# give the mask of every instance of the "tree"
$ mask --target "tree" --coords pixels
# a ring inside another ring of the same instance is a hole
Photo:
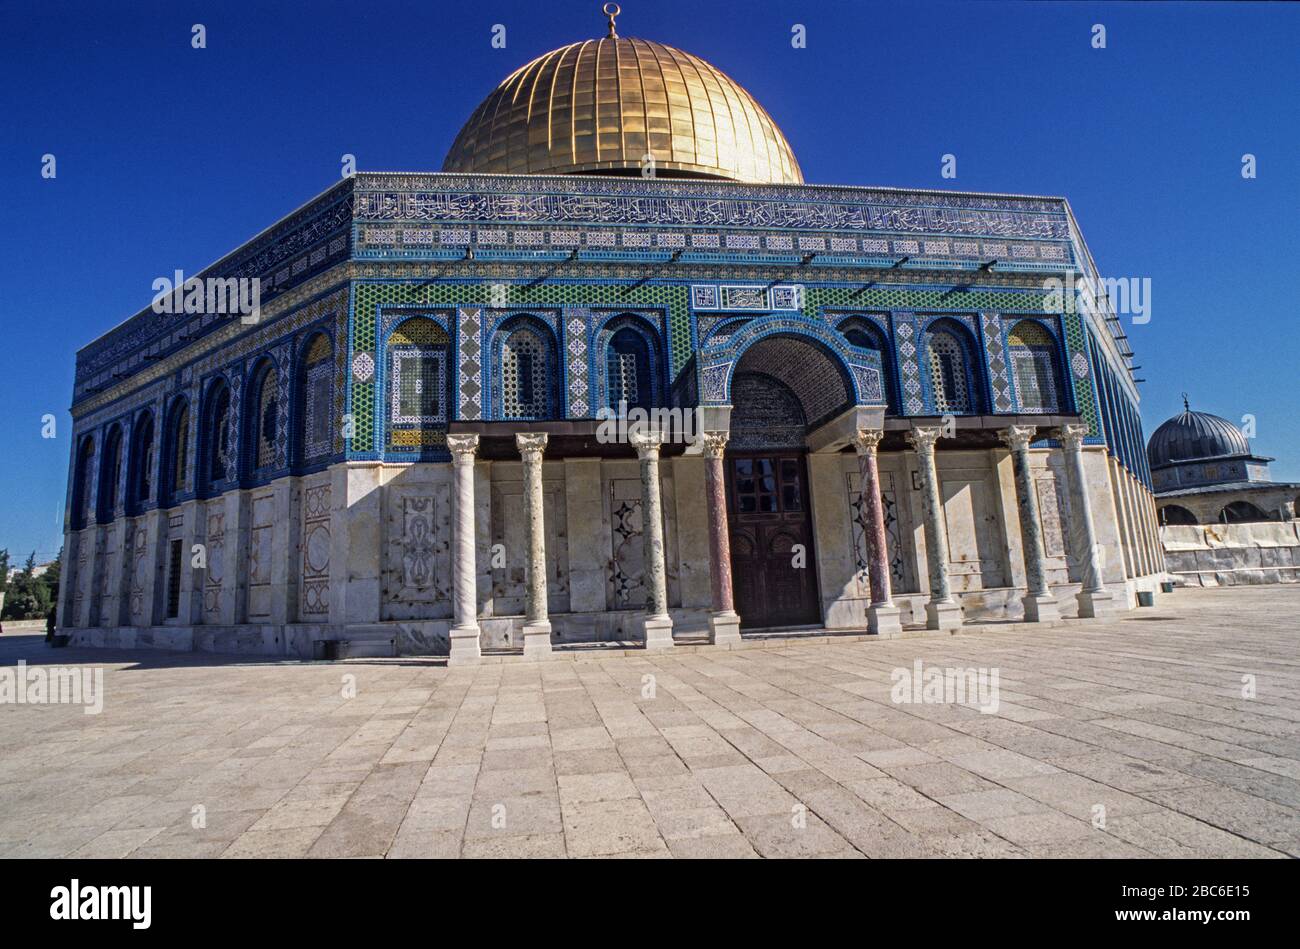
[[[7,590],[8,586],[8,576],[10,564],[10,555],[8,549],[0,549],[0,594],[4,594]]]
[[[47,588],[49,592],[52,610],[58,601],[61,578],[61,564],[63,552],[62,546],[56,557],[49,565],[40,578]]]
[[[42,618],[46,616],[52,604],[50,591],[42,578],[35,575],[35,554],[33,550],[23,568],[13,579],[9,586],[5,600],[3,614],[4,618],[18,619]]]

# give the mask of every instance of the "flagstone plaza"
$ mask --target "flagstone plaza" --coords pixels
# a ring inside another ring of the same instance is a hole
[[[825,856],[1300,857],[1300,586],[1181,590],[1155,608],[1051,626],[1018,624],[892,640],[847,636],[743,642],[739,647],[557,651],[544,661],[487,655],[479,666],[447,668],[444,660],[417,658],[308,663],[141,650],[48,649],[38,636],[0,636],[0,667],[103,664],[103,713],[91,716],[75,705],[0,704],[0,857],[167,857]],[[997,711],[947,703],[895,703],[891,674],[926,667],[997,671]]]

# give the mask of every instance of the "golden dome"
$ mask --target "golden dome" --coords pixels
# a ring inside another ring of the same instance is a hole
[[[609,37],[571,44],[541,56],[511,74],[483,101],[460,131],[443,164],[443,172],[533,174],[641,174],[644,156],[653,155],[656,176],[732,179],[744,182],[802,184],[800,167],[783,134],[763,108],[740,85],[703,60],[664,44],[616,36],[611,14]]]

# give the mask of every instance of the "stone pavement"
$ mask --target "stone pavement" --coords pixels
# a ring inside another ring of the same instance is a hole
[[[669,654],[640,652],[450,669],[426,660],[365,660],[342,663],[259,662],[206,655],[48,649],[34,636],[0,636],[0,669],[28,663],[105,664],[105,709],[97,716],[70,705],[0,704],[0,857],[467,856],[889,857],[900,856],[1298,856],[1300,848],[1300,585],[1185,591],[1114,621],[899,640],[799,643]],[[997,713],[951,703],[894,704],[891,672],[926,667],[985,667],[999,671]],[[1243,698],[1243,676],[1254,676],[1255,698]]]

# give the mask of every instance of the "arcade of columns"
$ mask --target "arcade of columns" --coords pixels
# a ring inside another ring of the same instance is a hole
[[[447,436],[454,466],[453,611],[449,665],[474,664],[482,657],[476,611],[474,496],[474,462],[480,436],[461,434]],[[527,529],[526,604],[523,653],[526,658],[541,658],[552,651],[551,626],[548,618],[543,501],[542,459],[548,437],[545,433],[518,433],[515,441],[523,462]],[[647,430],[630,436],[639,458],[642,494],[644,559],[649,596],[648,611],[643,620],[645,647],[654,651],[674,646],[668,603],[659,465],[663,434]],[[962,608],[951,592],[946,557],[934,555],[948,547],[934,447],[943,430],[937,427],[914,427],[906,435],[917,456],[930,586],[926,628],[943,631],[963,625]],[[711,573],[710,643],[727,644],[740,642],[739,617],[734,608],[723,459],[728,433],[707,431],[703,435]],[[900,611],[892,599],[877,451],[883,430],[858,430],[854,439],[861,479],[871,601],[868,611],[869,631],[885,638],[901,634]],[[1103,616],[1113,605],[1113,594],[1105,588],[1081,453],[1087,426],[1068,425],[1053,432],[1062,446],[1073,519],[1069,529],[1070,545],[1081,571],[1081,591],[1076,595],[1079,617]],[[1058,620],[1059,608],[1047,585],[1043,540],[1028,451],[1037,430],[1032,426],[1012,426],[999,433],[1012,455],[1019,521],[1023,541],[1028,592],[1022,599],[1026,623]]]

